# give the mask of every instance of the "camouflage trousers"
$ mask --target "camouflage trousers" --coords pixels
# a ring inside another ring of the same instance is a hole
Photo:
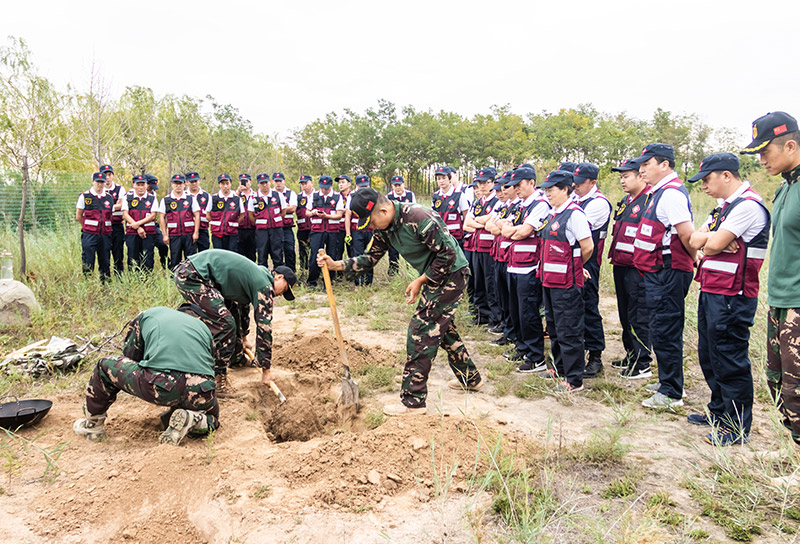
[[[230,301],[226,302],[222,294],[215,287],[213,283],[201,277],[189,260],[184,260],[174,268],[174,280],[178,290],[187,302],[199,306],[202,311],[201,319],[208,327],[212,335],[215,346],[215,374],[225,374],[235,354],[243,352],[241,339],[237,332],[237,320],[233,312],[240,317],[240,310],[237,304]]]
[[[104,358],[98,362],[90,379],[86,395],[86,408],[90,415],[104,414],[115,401],[119,391],[123,391],[152,404],[205,412],[209,428],[216,429],[219,425],[219,409],[215,389],[215,382],[212,377],[173,371],[160,371],[142,367],[135,361],[124,356]]]
[[[421,407],[426,405],[427,391],[427,382],[432,363],[440,346],[447,352],[449,365],[460,382],[472,387],[481,381],[481,377],[455,327],[454,317],[457,306],[464,292],[470,270],[466,267],[451,274],[440,286],[432,287],[426,284],[422,287],[419,303],[411,319],[407,337],[407,361],[404,369],[401,394],[402,403],[410,407]]]
[[[784,418],[784,425],[791,430],[792,438],[800,445],[800,309],[792,309],[769,307],[767,330],[767,382],[773,399]]]

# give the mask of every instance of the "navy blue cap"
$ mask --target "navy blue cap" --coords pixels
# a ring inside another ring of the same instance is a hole
[[[535,180],[535,170],[532,168],[525,167],[521,167],[516,169],[512,172],[510,177],[506,184],[507,186],[512,187],[520,183],[524,179]]]
[[[331,177],[326,175],[322,175],[319,179],[319,187],[322,188],[328,188],[332,187],[333,181]]]
[[[145,179],[146,179],[149,186],[152,190],[156,191],[158,190],[158,186],[157,184],[158,180],[156,176],[152,174],[145,174]]]
[[[672,160],[674,161],[674,150],[672,146],[664,143],[653,143],[647,145],[642,151],[641,155],[632,161],[636,163],[643,163],[654,157],[660,157]]]
[[[311,182],[313,181],[311,176],[309,175],[301,175],[299,179],[299,182],[302,183]]]
[[[104,174],[109,172],[113,174],[114,173],[113,169],[111,165],[106,164],[106,165],[101,165],[99,171]]]
[[[535,171],[535,169],[533,165],[529,163],[521,163],[517,168],[523,167],[534,168]]]
[[[249,174],[245,173],[239,175],[239,180],[251,180],[251,176]]]
[[[573,175],[571,172],[563,170],[550,171],[542,183],[537,187],[541,188],[545,188],[554,186],[558,184],[563,184],[570,187],[573,183]]]
[[[92,176],[92,181],[100,181],[105,182],[106,178],[105,173],[101,172],[94,172]]]
[[[391,184],[394,185],[400,185],[404,183],[404,178],[401,176],[393,176],[391,179]]]
[[[479,182],[484,181],[493,181],[496,177],[497,173],[495,169],[490,167],[486,167],[479,170],[476,175],[475,180]]]
[[[257,183],[267,183],[271,180],[269,174],[265,173],[261,173],[257,175]]]
[[[280,172],[275,172],[277,173],[273,173],[272,177],[273,181],[279,180],[281,181],[285,181],[285,179],[284,174]]]
[[[132,183],[146,183],[147,181],[146,177],[143,175],[134,175],[132,178]]]
[[[596,180],[599,174],[599,168],[593,163],[584,162],[577,165],[574,171],[573,170],[574,183],[581,184],[588,180]]]
[[[440,166],[435,170],[435,175],[439,175],[448,176],[448,178],[451,174],[451,167],[447,166]]]
[[[575,168],[577,167],[577,163],[575,163],[570,161],[566,161],[561,163],[558,170],[566,171],[571,173],[574,172]]]
[[[224,173],[219,175],[217,180],[219,184],[220,183],[224,181],[231,181],[231,177],[227,174]]]
[[[739,168],[739,160],[737,156],[731,153],[718,153],[707,156],[703,159],[700,164],[699,172],[687,180],[690,182],[697,182],[710,173],[716,171],[725,171],[738,172]]]
[[[357,175],[355,181],[357,187],[369,187],[370,185],[370,179],[368,175]]]
[[[798,131],[798,124],[796,119],[787,113],[779,111],[775,112],[771,112],[757,119],[752,123],[753,137],[753,141],[740,152],[743,154],[754,154],[759,152],[764,148],[775,138],[787,134]]]
[[[185,177],[181,174],[176,174],[171,177],[170,181],[174,183],[185,183]]]
[[[199,181],[200,177],[198,172],[192,171],[185,173],[185,177],[187,181]]]
[[[345,174],[341,174],[334,179],[337,183],[341,180],[343,179],[349,181],[347,182],[352,182],[352,180],[349,176]]]
[[[640,170],[639,169],[639,164],[632,161],[632,159],[626,159],[621,162],[619,166],[610,169],[613,172],[636,171]]]

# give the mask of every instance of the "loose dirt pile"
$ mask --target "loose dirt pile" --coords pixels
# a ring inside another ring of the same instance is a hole
[[[282,342],[280,347],[273,354],[273,364],[277,367],[290,369],[302,373],[312,373],[321,378],[327,379],[338,378],[342,377],[341,357],[337,342],[332,334],[318,334],[306,336],[296,336],[291,340]],[[374,347],[368,348],[354,341],[345,340],[344,342],[350,368],[353,373],[368,365],[391,366],[395,365],[395,356],[388,350]]]
[[[274,436],[275,440],[280,442],[289,441],[306,441],[322,432],[322,427],[317,412],[317,407],[307,398],[301,396],[287,399],[285,403],[278,404],[271,412],[264,426]]]

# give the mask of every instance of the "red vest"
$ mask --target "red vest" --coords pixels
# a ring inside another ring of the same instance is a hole
[[[210,213],[210,228],[213,236],[222,237],[228,235],[238,235],[238,224],[240,205],[241,199],[233,193],[227,198],[223,198],[218,193],[213,195],[211,199],[212,205],[212,210]]]
[[[150,194],[146,194],[141,198],[135,195],[135,192],[131,191],[125,197],[127,201],[128,213],[133,220],[138,222],[148,215],[154,212],[153,205],[156,196]],[[147,234],[154,234],[156,231],[156,224],[154,220],[142,226]],[[131,235],[136,235],[137,231],[133,230],[126,222],[126,234]]]
[[[669,268],[693,272],[693,261],[681,242],[673,226],[664,224],[657,218],[656,211],[659,202],[665,191],[671,189],[680,190],[689,203],[688,191],[679,179],[674,179],[658,189],[651,191],[636,233],[633,258],[634,266],[642,272],[656,272],[664,268]],[[669,228],[673,230],[669,246],[663,246],[663,237]]]
[[[729,204],[712,211],[712,221],[708,228],[713,232],[718,230],[735,207],[748,200],[757,202],[766,213],[767,221],[763,229],[749,243],[745,243],[741,236],[736,239],[739,250],[735,253],[722,252],[716,255],[705,255],[700,262],[695,279],[700,282],[702,292],[732,296],[740,293],[747,298],[757,298],[759,290],[759,273],[767,253],[770,225],[769,214],[760,196],[748,188],[739,197]]]
[[[481,228],[475,230],[473,237],[474,250],[481,253],[490,253],[494,245],[495,236],[485,229]],[[473,216],[478,217],[485,216],[494,210],[494,207],[498,204],[499,200],[496,196],[487,201],[480,199],[473,204]]]
[[[286,213],[283,222],[283,226],[288,227],[292,227],[295,225],[294,218],[293,214],[289,213]],[[287,206],[289,206],[290,198],[293,192],[292,190],[287,188],[283,194],[287,203]]]
[[[535,230],[528,238],[512,241],[509,251],[509,256],[508,265],[516,267],[527,267],[539,265],[542,242]],[[513,218],[513,222],[514,226],[522,225],[530,214],[542,201],[534,198],[532,202],[529,206],[525,207],[520,206],[515,212]]]
[[[80,195],[84,201],[84,205],[82,223],[82,232],[90,234],[111,234],[112,226],[112,212],[114,204],[114,198],[110,193],[105,193],[99,198],[88,190]]]
[[[255,228],[258,230],[263,230],[283,227],[283,219],[281,216],[281,208],[280,193],[272,189],[268,195],[264,195],[260,192],[253,197],[255,221]]]
[[[205,191],[200,190],[196,195],[192,195],[197,201],[200,208],[200,229],[201,231],[208,228],[209,224],[205,211],[207,206],[210,199],[210,195]],[[185,194],[192,194],[187,191]]]
[[[243,208],[244,208],[245,212],[242,219],[239,223],[238,228],[240,229],[253,230],[257,226],[249,221],[249,214],[247,213],[249,200],[255,197],[256,192],[251,192],[250,195],[241,194],[240,196]]]
[[[612,239],[609,252],[609,258],[612,265],[619,266],[633,267],[634,243],[638,226],[652,186],[646,185],[643,191],[632,202],[629,194],[619,203],[618,208],[614,216],[614,224],[612,228]]]
[[[319,192],[314,192],[312,202],[312,209],[319,210],[326,214],[330,215],[335,212],[341,195],[332,191],[326,196]],[[308,217],[310,224],[310,230],[313,232],[327,232],[331,233],[340,232],[339,226],[342,220],[331,220],[321,217],[312,217]],[[332,226],[331,221],[335,221]]]
[[[457,239],[461,239],[464,235],[463,228],[462,214],[459,210],[459,204],[462,194],[460,191],[454,190],[450,196],[443,198],[439,192],[433,193],[432,205],[432,209],[438,213],[442,218],[450,234]]]
[[[511,245],[513,242],[510,238],[506,238],[500,234],[495,237],[494,246],[492,252],[492,256],[497,262],[506,263],[508,262],[509,254]],[[514,216],[518,207],[519,203],[510,204],[510,202],[506,202],[498,211],[498,217],[500,220],[509,218]]]
[[[607,236],[609,223],[610,223],[610,214],[604,225],[603,225],[597,230],[592,229],[592,236],[594,247],[593,253],[589,260],[594,259],[598,265],[602,265],[602,257],[605,240]],[[593,197],[583,200],[578,203],[581,208],[585,210],[589,203],[596,199],[602,200],[609,206],[609,212],[611,211],[612,207],[608,200],[603,194],[598,191]]]
[[[539,229],[538,233],[542,241],[540,264],[538,274],[544,287],[553,288],[569,288],[575,285],[582,288],[584,284],[583,267],[580,245],[577,239],[574,244],[570,244],[567,235],[567,227],[572,214],[580,210],[580,214],[584,215],[580,207],[572,201],[562,212],[554,217],[548,217]]]
[[[296,211],[298,231],[305,231],[310,230],[307,214],[308,211],[306,207],[308,202],[309,196],[304,193],[300,193],[298,196],[298,203]]]
[[[189,235],[193,234],[195,225],[194,221],[193,204],[193,197],[184,193],[184,198],[176,199],[169,195],[164,197],[165,220],[169,237],[177,237],[183,235]]]
[[[113,211],[112,207],[112,224],[123,224],[123,214],[122,210],[117,211]],[[114,199],[115,204],[120,199],[121,185],[115,184],[114,188],[109,191],[108,189],[106,193],[110,193]]]

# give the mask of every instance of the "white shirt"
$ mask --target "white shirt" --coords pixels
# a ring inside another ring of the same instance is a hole
[[[155,195],[153,195],[153,202],[150,209],[147,213],[154,213],[158,211],[159,205],[159,201]],[[121,210],[124,211],[129,210],[128,201],[127,197],[122,199],[122,205]],[[141,197],[135,194],[135,191],[133,194],[135,199],[140,199],[140,200],[148,198],[150,196],[147,192]]]
[[[582,209],[576,209],[570,216],[566,229],[566,234],[569,245],[573,245],[578,241],[583,240],[587,238],[591,238],[591,231],[588,220]],[[573,203],[569,199],[555,210],[550,210],[550,216],[553,217],[564,211],[566,207]]]
[[[471,202],[462,191],[462,196],[465,198],[459,198],[458,206],[456,211],[461,212],[468,211],[471,205]],[[451,185],[450,190],[446,193],[442,193],[440,190],[433,194],[438,193],[442,198],[444,200],[451,196],[455,191],[455,187]]]
[[[595,198],[583,208],[591,227],[593,231],[598,230],[609,221],[611,210],[611,204],[602,198]],[[599,192],[596,185],[586,195],[578,198],[578,204],[588,199],[595,197]]]
[[[223,195],[221,191],[216,194],[221,198],[224,199],[236,198],[239,204],[239,213],[244,213],[245,209],[240,197],[231,191],[227,197]],[[213,198],[209,198],[209,201],[204,211],[207,213],[213,212]]]
[[[201,211],[199,204],[196,199],[192,198],[192,204],[191,209],[192,213]],[[158,206],[157,211],[162,214],[166,214],[166,207],[165,200],[162,200]],[[170,193],[169,197],[176,200],[181,200],[186,199],[187,195],[184,192],[179,198],[174,191]]]
[[[297,195],[293,190],[289,189],[289,197],[287,198],[281,192],[281,194],[284,198],[284,200],[286,203],[285,207],[297,206]]]
[[[402,193],[398,194],[393,191],[389,192],[386,196],[388,197],[393,196],[393,197],[398,199],[399,200],[403,199],[409,191],[407,191],[404,189]],[[414,194],[412,192],[411,194],[411,203],[416,203],[416,199]]]
[[[250,195],[254,197],[248,199],[247,211],[256,213],[255,204],[255,197],[267,198],[271,196],[273,190],[272,189],[266,194],[259,191],[253,195]],[[279,192],[275,191],[278,195],[281,210],[287,207],[286,201],[283,195]]]
[[[745,243],[749,242],[763,230],[767,223],[767,215],[762,206],[755,202],[750,200],[745,200],[736,206],[727,216],[720,226],[720,230],[726,230],[732,233],[737,238],[741,236]],[[720,207],[726,202],[729,204],[741,196],[750,186],[749,182],[745,181],[735,193],[726,199],[717,199]],[[709,226],[712,219],[710,215],[704,225]]]
[[[534,192],[527,198],[522,201],[520,208],[523,209],[531,205],[534,201],[538,201],[522,223],[533,227],[534,231],[530,236],[535,236],[535,231],[541,224],[544,219],[549,215],[550,209],[550,205],[538,199],[538,195]],[[509,265],[506,272],[517,274],[528,274],[534,272],[539,265],[535,265],[526,267],[518,267]]]
[[[689,205],[687,197],[678,189],[665,189],[660,199],[656,208],[656,217],[663,225],[669,225],[674,228],[678,224],[688,221],[692,221],[692,215],[689,209]],[[659,189],[669,182],[678,178],[677,173],[672,172],[656,184],[652,190],[653,192]],[[672,233],[671,229],[667,229],[662,239],[662,245],[669,246],[671,239]]]
[[[83,193],[81,193],[78,198],[76,207],[79,209],[85,209],[85,204],[84,200]],[[99,197],[97,198],[102,198],[106,193],[105,189],[100,193],[95,192],[93,187],[88,190],[93,195]]]

